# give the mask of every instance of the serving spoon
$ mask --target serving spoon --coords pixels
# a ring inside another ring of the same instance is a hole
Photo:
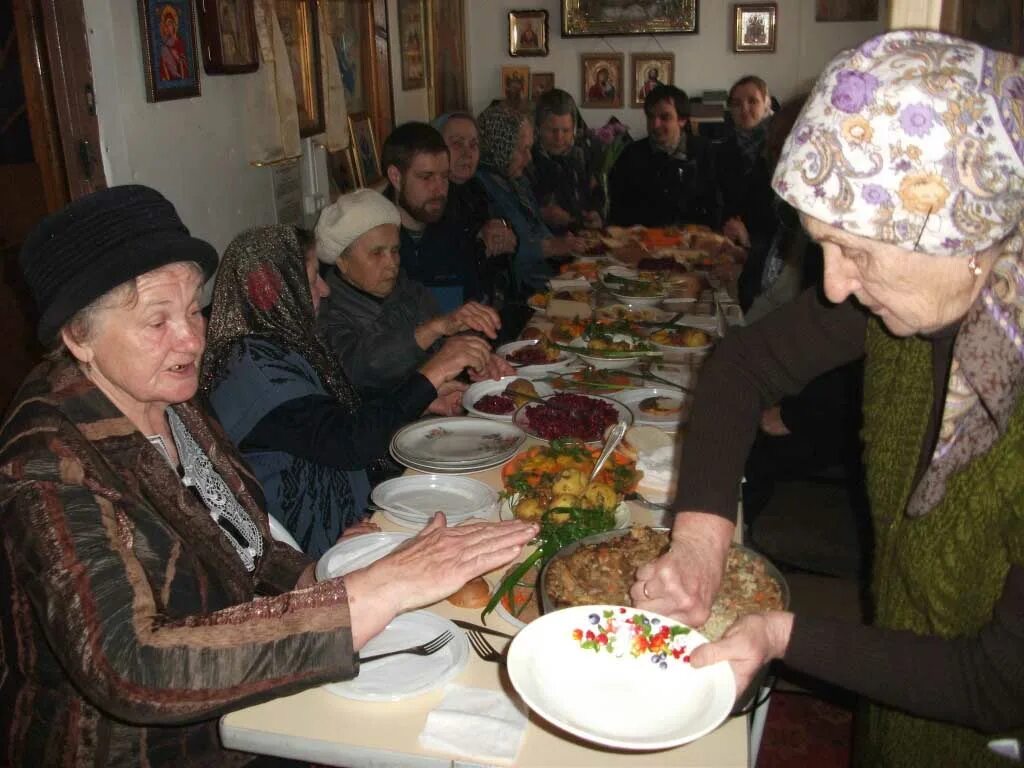
[[[602,452],[596,462],[588,480],[588,486],[594,481],[611,455],[621,442],[625,434],[628,427],[627,423],[621,421],[612,427],[610,431]]]

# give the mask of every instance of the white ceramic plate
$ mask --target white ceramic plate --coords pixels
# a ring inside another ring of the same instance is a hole
[[[487,461],[517,450],[525,440],[525,434],[514,425],[468,417],[450,417],[422,420],[408,425],[397,432],[392,441],[394,451],[402,457],[424,465],[438,465],[452,468]]]
[[[516,412],[513,419],[513,423],[521,428],[527,434],[539,440],[550,442],[548,438],[543,437],[530,427],[527,412],[532,407],[541,407],[538,403],[529,402],[523,405]],[[617,421],[625,421],[628,425],[633,423],[633,416],[631,411],[619,402],[603,397],[588,394],[574,393],[561,393],[565,394],[572,394],[603,402],[611,406],[617,412]],[[601,440],[585,442],[590,445],[599,444]],[[551,399],[545,397],[545,401]]]
[[[518,376],[508,376],[498,380],[490,379],[474,383],[463,393],[462,404],[466,411],[472,415],[483,418],[511,423],[515,410],[507,414],[492,414],[477,410],[474,406],[477,401],[488,395],[501,395],[510,383],[522,377]],[[543,397],[553,394],[554,390],[546,383],[537,381],[532,383],[539,397]]]
[[[619,302],[634,307],[653,307],[658,305],[667,296],[666,292],[662,291],[650,296],[634,296],[610,291],[611,295]]]
[[[581,353],[577,353],[578,358],[582,360],[594,368],[605,370],[621,370],[633,366],[642,358],[638,357],[603,357]]]
[[[517,371],[517,375],[526,378],[531,378],[541,377],[552,372],[559,372],[567,369],[575,359],[575,355],[560,349],[558,360],[549,363],[530,365],[519,365],[510,362]],[[512,342],[499,346],[495,352],[497,356],[507,360],[506,356],[520,349],[537,344],[539,340],[533,339]]]
[[[389,519],[405,527],[422,528],[431,520],[435,512],[439,510],[444,512],[450,524],[455,524],[475,515],[482,517],[492,516],[498,502],[498,493],[482,482],[468,478],[432,474],[403,476],[386,481],[377,486],[371,494],[371,501],[377,506],[382,508]]]
[[[614,511],[615,529],[626,529],[631,523],[631,514],[628,505],[622,501]],[[499,508],[499,519],[503,521],[510,521],[515,519],[509,499],[503,499]]]
[[[367,566],[388,554],[400,544],[413,536],[409,533],[382,532],[359,535],[345,538],[325,552],[317,563],[315,574],[318,581],[338,577]]]
[[[286,544],[301,553],[302,550],[288,529],[272,515],[267,514],[271,536],[275,540]]]
[[[679,390],[666,387],[651,387],[624,390],[608,396],[627,406],[634,415],[634,424],[655,426],[673,431],[680,422],[687,419],[689,411],[689,399]],[[667,398],[677,402],[680,407],[680,411],[672,414],[653,414],[644,412],[640,408],[640,402],[653,397]]]
[[[417,696],[437,688],[460,673],[468,661],[469,647],[465,634],[449,620],[428,611],[416,611],[396,616],[382,632],[368,642],[360,652],[360,656],[369,656],[422,644],[447,631],[452,632],[453,639],[439,651],[429,656],[402,654],[361,665],[358,676],[346,682],[328,684],[323,687],[330,693],[347,698],[365,701],[396,701]]]
[[[675,313],[654,307],[631,307],[626,304],[613,304],[595,309],[595,318],[602,320],[613,320],[624,319],[636,322],[665,322],[672,318]]]
[[[392,440],[391,453],[398,462],[411,469],[428,474],[443,474],[447,476],[455,476],[471,474],[502,465],[514,456],[516,452],[512,452],[506,455],[501,455],[488,460],[466,465],[422,464],[408,459],[396,452]]]
[[[551,612],[531,622],[516,635],[508,649],[507,666],[511,683],[530,708],[556,726],[586,740],[614,748],[632,750],[666,749],[693,741],[717,728],[728,716],[735,700],[735,681],[730,667],[724,662],[696,670],[683,657],[706,640],[701,634],[671,619],[656,614],[614,606],[583,606]],[[652,662],[653,654],[649,651],[635,657],[630,652],[633,624],[626,623],[639,615],[649,620],[651,634],[663,625],[688,631],[673,638],[671,647],[677,650],[685,644],[686,652],[677,658],[668,653],[662,662]],[[597,651],[580,646],[587,638],[574,639],[575,630],[613,637],[612,651],[605,643]]]
[[[651,373],[661,378],[674,383],[679,386],[691,388],[695,386],[695,374],[692,367],[685,365],[668,363],[655,365],[650,368]],[[654,382],[656,386],[662,386],[661,383]]]

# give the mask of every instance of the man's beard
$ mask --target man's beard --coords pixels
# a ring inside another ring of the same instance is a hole
[[[435,223],[442,218],[446,204],[447,196],[439,196],[428,200],[421,206],[413,206],[407,198],[403,190],[398,193],[398,205],[417,221],[424,224],[430,224]],[[434,202],[442,203],[436,212],[429,211],[426,206]]]

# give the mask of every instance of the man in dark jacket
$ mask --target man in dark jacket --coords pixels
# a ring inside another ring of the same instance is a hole
[[[709,146],[701,138],[685,132],[689,113],[688,100],[685,92],[674,86],[662,85],[653,89],[645,98],[644,108],[647,119],[648,136],[625,147],[610,173],[609,184],[611,203],[609,223],[622,226],[640,225],[658,227],[688,224],[700,224],[718,228],[720,222],[720,205],[714,181]]]
[[[382,147],[382,165],[389,181],[385,195],[395,203],[401,213],[401,265],[407,276],[428,288],[443,312],[452,311],[466,301],[480,299],[480,285],[478,276],[476,234],[470,222],[461,221],[457,210],[448,210],[450,161],[448,148],[439,131],[426,123],[409,122],[395,128]]]

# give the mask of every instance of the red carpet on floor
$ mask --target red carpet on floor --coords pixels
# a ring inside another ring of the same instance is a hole
[[[772,696],[756,768],[848,768],[850,761],[853,723],[851,711],[806,694],[775,691]]]

